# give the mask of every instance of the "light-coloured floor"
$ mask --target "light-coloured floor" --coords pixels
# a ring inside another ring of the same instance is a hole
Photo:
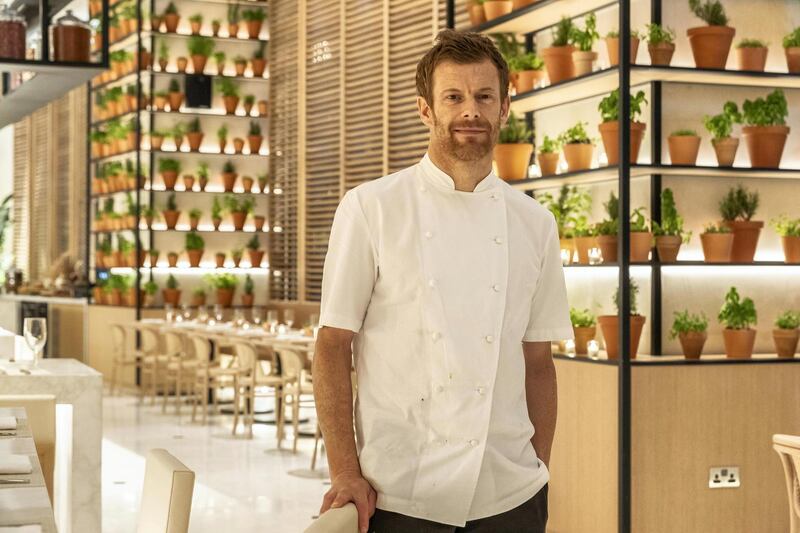
[[[276,452],[275,425],[256,424],[253,439],[231,436],[231,415],[216,416],[216,421],[206,426],[190,422],[190,409],[184,408],[183,415],[161,414],[161,406],[139,405],[135,397],[121,396],[104,399],[103,482],[103,533],[135,533],[146,452],[153,448],[165,448],[197,473],[190,526],[190,533],[233,533],[248,532],[301,533],[318,510],[327,487],[322,480],[297,477],[288,474],[292,469],[309,469],[313,438],[300,438],[297,455],[291,453],[291,437],[283,444],[290,451]],[[323,456],[317,467],[325,469],[326,465]]]

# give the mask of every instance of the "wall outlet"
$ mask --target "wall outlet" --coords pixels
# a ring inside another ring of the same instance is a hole
[[[737,488],[741,486],[739,468],[734,466],[728,466],[726,467],[711,467],[709,474],[709,488]]]

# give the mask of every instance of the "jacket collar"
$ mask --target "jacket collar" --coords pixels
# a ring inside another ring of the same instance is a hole
[[[469,192],[456,190],[454,181],[449,175],[434,164],[431,160],[427,151],[420,163],[423,175],[427,181],[438,188],[455,192],[467,194],[472,194]],[[497,177],[491,172],[479,182],[472,193],[479,193],[493,189],[496,184]]]

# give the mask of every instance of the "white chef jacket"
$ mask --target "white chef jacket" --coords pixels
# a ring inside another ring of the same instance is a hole
[[[358,386],[355,414],[357,445],[362,473],[378,493],[377,508],[456,526],[515,508],[534,496],[549,480],[548,470],[537,458],[530,440],[534,432],[527,410],[522,342],[573,339],[556,225],[552,214],[537,202],[490,173],[471,192],[457,191],[451,178],[432,163],[427,154],[420,163],[399,172],[360,185],[346,193],[336,211],[323,272],[320,325],[356,331],[353,347]]]

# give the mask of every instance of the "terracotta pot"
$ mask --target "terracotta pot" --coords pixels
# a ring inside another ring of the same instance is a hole
[[[651,60],[651,64],[654,66],[669,66],[675,50],[675,43],[661,43],[657,45],[648,45],[648,50]]]
[[[190,229],[196,231],[199,224],[199,218],[190,217]]]
[[[248,142],[251,154],[258,154],[263,140],[263,136],[259,135],[248,135]]]
[[[793,358],[797,350],[798,342],[800,338],[800,330],[796,329],[789,330],[785,329],[773,329],[773,338],[778,357],[785,358]]]
[[[782,236],[781,241],[786,263],[800,263],[800,236]]]
[[[237,173],[229,172],[223,172],[222,175],[223,184],[224,188],[224,192],[232,192],[237,179],[238,175]]]
[[[725,69],[729,52],[735,33],[735,29],[727,26],[703,26],[688,29],[687,34],[689,38],[695,63],[698,68],[721,69]]]
[[[572,54],[575,48],[572,45],[557,47],[550,47],[542,49],[541,56],[545,64],[550,84],[554,84],[566,80],[568,80],[575,77],[575,71]]]
[[[784,148],[790,129],[788,126],[776,125],[778,126],[744,126],[742,129],[742,135],[745,141],[750,158],[751,163],[751,167],[760,168],[779,168]]]
[[[590,74],[593,70],[593,66],[598,56],[598,53],[593,51],[586,52],[580,51],[573,51],[572,56],[574,67],[574,76],[580,76]]]
[[[234,267],[239,268],[242,257],[243,256],[236,255],[232,255],[232,259],[234,266]]]
[[[238,137],[233,139],[234,151],[234,153],[239,154],[243,153],[244,141],[244,139],[238,138]]]
[[[521,8],[531,4],[537,1],[538,0],[512,0],[512,10],[520,9]]]
[[[469,5],[469,13],[470,25],[473,27],[477,26],[486,22],[485,10],[481,4],[473,3]]]
[[[194,188],[193,187],[195,179],[192,175],[183,175],[183,181],[185,189],[185,190],[190,191]]]
[[[153,217],[151,216],[146,216],[145,219],[146,226],[149,230],[152,226],[153,220]]]
[[[140,50],[139,57],[138,66],[139,70],[145,70],[151,65],[152,61],[152,57],[149,51],[145,50]]]
[[[493,154],[497,169],[497,176],[507,181],[521,180],[527,178],[531,155],[533,151],[533,145],[525,143],[515,143],[511,144],[499,144],[495,145]]]
[[[252,190],[253,184],[254,182],[252,177],[246,176],[242,178],[242,180],[243,188],[245,192],[251,192]]]
[[[516,82],[517,93],[519,94],[530,91],[536,88],[537,83],[544,79],[546,73],[542,70],[525,70],[517,73],[518,75]]]
[[[257,104],[258,106],[259,116],[265,117],[269,115],[268,102],[269,101],[263,100],[259,100]]]
[[[651,232],[630,232],[630,262],[648,262],[650,251],[652,247],[653,235]]]
[[[560,156],[559,152],[554,152],[550,153],[540,153],[537,155],[537,159],[540,171],[542,177],[556,174],[557,169]]]
[[[235,290],[236,289],[222,289],[218,288],[216,291],[216,303],[223,307],[231,307]]]
[[[118,306],[122,305],[122,297],[120,289],[112,289],[111,293],[107,293],[108,300],[106,303],[113,306]]]
[[[784,49],[787,62],[788,73],[800,73],[800,47],[790,47]]]
[[[753,261],[761,229],[764,225],[764,221],[750,221],[736,220],[734,221],[722,221],[724,225],[730,228],[733,234],[733,241],[731,255],[731,262],[738,263],[749,263]]]
[[[168,262],[168,266],[173,268],[177,266],[178,254],[173,252],[169,253],[168,252],[167,258]]]
[[[618,164],[619,158],[619,121],[608,121],[598,125],[604,147],[609,165],[614,165]],[[645,123],[630,121],[630,163],[635,165],[637,161],[641,144],[645,133],[646,127]]]
[[[186,71],[186,68],[188,64],[188,59],[185,57],[178,57],[176,61],[176,64],[178,72],[183,73]]]
[[[169,92],[168,99],[170,107],[170,111],[174,112],[178,111],[182,103],[184,98],[183,93],[179,92]]]
[[[180,215],[180,211],[174,210],[165,210],[162,214],[168,229],[174,229],[177,223],[178,219]]]
[[[604,338],[608,359],[615,360],[619,358],[619,317],[616,315],[604,315],[597,318]],[[629,347],[630,355],[630,359],[635,359],[637,354],[641,335],[646,318],[641,315],[630,315],[630,343]]]
[[[619,65],[619,37],[606,37],[605,40],[609,61],[609,65],[613,67]],[[640,40],[632,36],[630,38],[630,64],[634,64],[636,61]]]
[[[262,250],[248,250],[248,254],[250,259],[251,267],[256,268],[260,267],[265,252]]]
[[[596,326],[584,327],[573,327],[575,339],[575,350],[577,355],[586,355],[588,352],[587,345],[589,341],[594,339],[596,335]]]
[[[681,237],[677,236],[656,236],[656,246],[658,253],[659,259],[661,263],[673,263],[677,261],[677,257],[682,243]]]
[[[751,358],[754,346],[756,334],[756,329],[737,329],[723,328],[723,338],[726,354],[728,358],[737,359],[742,359]]]
[[[208,182],[208,178],[199,178],[198,180],[198,184],[200,191],[205,191]]]
[[[237,23],[229,23],[228,28],[228,36],[233,38],[237,38],[239,28],[239,24]]]
[[[255,230],[258,231],[263,231],[263,227],[265,222],[265,217],[261,215],[255,215],[254,218],[254,222]]]
[[[223,253],[219,253],[215,255],[215,263],[217,268],[223,268],[225,263],[226,255]]]
[[[266,59],[262,59],[253,58],[251,61],[251,66],[252,72],[254,77],[259,77],[257,78],[263,77],[264,71],[265,71],[267,62]]]
[[[193,35],[197,35],[200,33],[201,25],[203,23],[199,22],[191,21],[190,24],[190,30]]]
[[[208,58],[203,55],[195,54],[191,56],[193,67],[193,72],[196,74],[202,74],[204,71],[206,63]]]
[[[253,21],[247,21],[246,24],[249,39],[258,39],[260,34],[262,25],[262,21],[255,20]]]
[[[699,359],[702,353],[703,348],[707,338],[707,332],[690,332],[680,333],[678,337],[682,348],[683,353],[686,359]]]
[[[737,49],[737,55],[739,67],[739,70],[746,71],[754,71],[763,72],[765,69],[768,47],[741,47]]]
[[[215,230],[215,231],[218,230],[222,220],[221,218],[212,218],[212,223]]]
[[[242,230],[246,219],[247,213],[243,212],[232,212],[231,215],[234,227],[235,230],[240,231]]]
[[[575,237],[575,243],[579,264],[586,265],[590,264],[589,259],[589,251],[591,248],[596,247],[597,242],[595,237],[585,237]]]
[[[220,153],[225,153],[225,149],[227,144],[227,139],[223,139],[218,141],[219,143]]]
[[[190,267],[199,267],[204,251],[205,250],[187,250],[187,254],[189,261]]]
[[[166,72],[168,61],[163,59],[159,59],[158,61],[159,67],[161,72]]]
[[[236,62],[234,64],[236,76],[244,76],[247,65],[247,63],[245,62]]]
[[[164,171],[160,173],[165,186],[166,190],[174,190],[175,185],[177,180],[177,171]]]
[[[98,304],[102,304],[104,300],[104,289],[101,287],[95,286],[92,291],[94,303]]]
[[[179,24],[180,19],[180,15],[176,14],[163,14],[163,19],[165,26],[166,32],[171,33],[175,33]]]
[[[159,257],[160,254],[156,253],[150,253],[148,254],[149,260],[149,265],[150,267],[154,267],[157,265]]]
[[[174,307],[178,307],[180,303],[181,291],[180,289],[172,289],[166,288],[162,290],[162,296],[165,304],[170,304]]]
[[[212,35],[216,37],[218,34],[221,26],[219,22],[212,22]]]
[[[701,138],[698,136],[668,136],[668,142],[669,152],[672,165],[682,165],[693,166],[696,164]]]
[[[190,151],[199,151],[200,146],[202,142],[204,136],[203,132],[188,132],[186,135],[189,145]]]
[[[569,172],[572,172],[589,169],[591,167],[592,157],[594,146],[590,143],[575,143],[571,144],[564,144],[563,149]]]
[[[704,233],[700,235],[704,257],[704,261],[708,263],[729,263],[731,260],[731,255],[733,243],[733,233]]]
[[[196,307],[201,307],[206,305],[206,295],[204,294],[192,294],[191,306]]]
[[[712,139],[712,145],[714,148],[719,167],[729,167],[733,166],[740,139],[731,137],[726,137],[719,139]]]
[[[242,294],[241,298],[242,304],[243,306],[249,308],[249,307],[253,307],[254,303],[254,294],[248,294],[244,293],[246,294]]]
[[[224,61],[223,63],[217,63],[217,74],[221,76],[224,75],[225,65]]]
[[[154,100],[154,104],[157,110],[162,111],[164,110],[167,102],[167,98],[163,96],[155,96]]]
[[[616,235],[600,235],[596,237],[598,245],[600,249],[603,263],[616,263],[618,254],[618,239]]]
[[[510,0],[486,0],[483,5],[485,13],[486,20],[489,21],[494,19],[511,13],[513,6],[513,2]]]
[[[224,96],[223,99],[224,107],[227,114],[235,114],[236,109],[239,101],[239,97],[235,96]]]

